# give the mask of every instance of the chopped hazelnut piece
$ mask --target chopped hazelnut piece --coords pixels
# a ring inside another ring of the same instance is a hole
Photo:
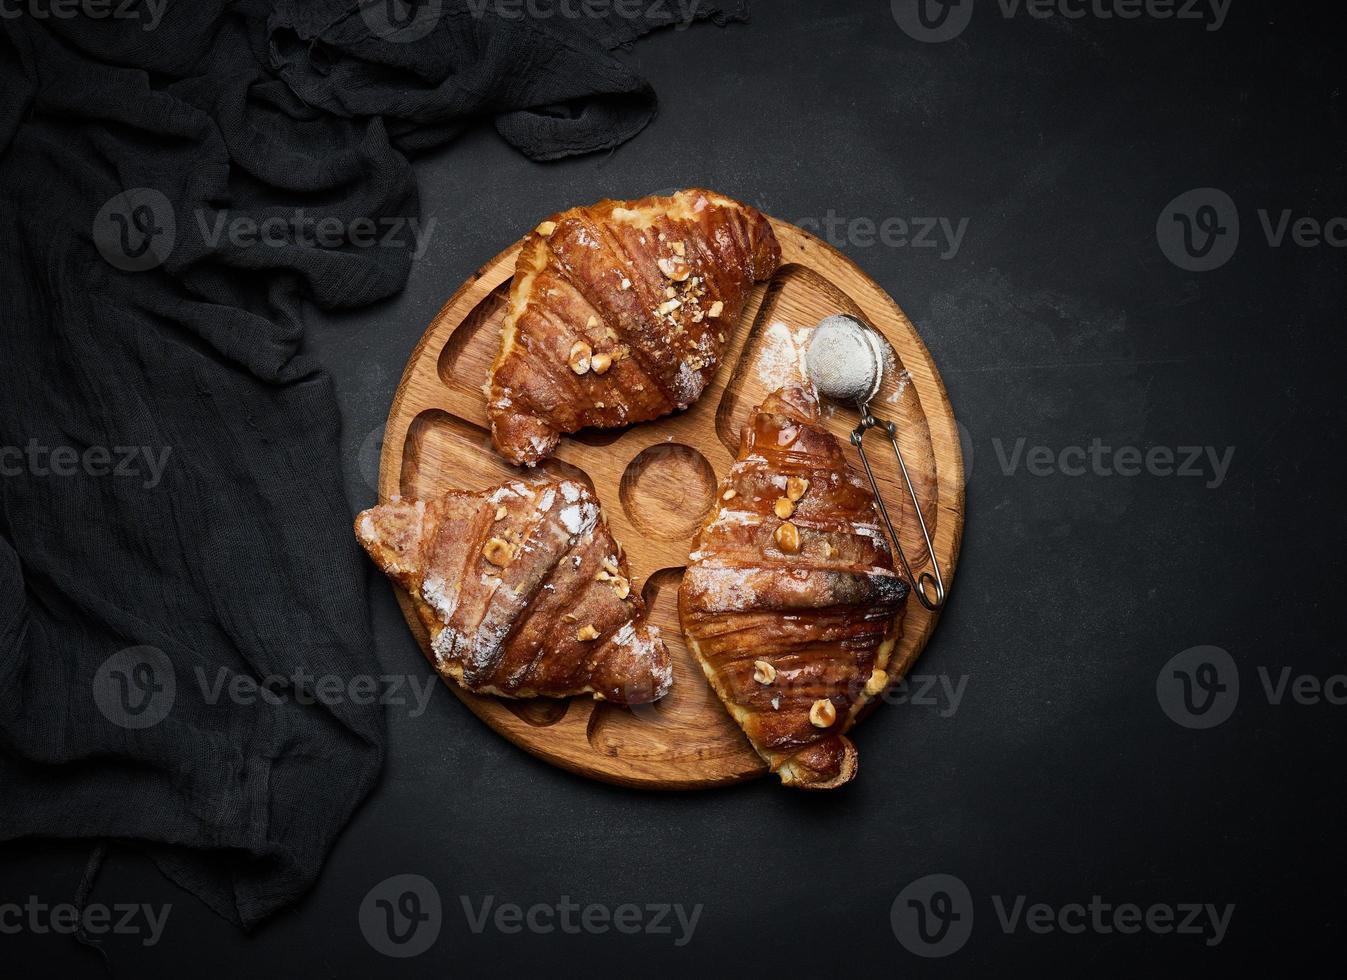
[[[679,257],[684,257],[686,253],[686,247],[684,242],[680,241],[674,241],[670,246],[672,251]]]
[[[586,329],[592,330],[596,328],[600,325],[600,321],[598,317],[592,314],[587,320]]]
[[[671,258],[661,258],[657,260],[657,265],[662,274],[674,281],[679,282],[686,281],[691,273],[690,267],[682,258],[673,257]]]
[[[612,580],[615,593],[619,599],[624,600],[630,595],[631,590],[629,580],[621,576],[615,576]]]
[[[577,618],[574,614],[568,613],[561,616],[561,621],[564,623],[571,623],[576,622]]]
[[[557,224],[551,220],[540,223],[536,228],[536,232],[543,237],[549,237],[556,231]]]
[[[505,506],[502,505],[497,507],[494,517],[495,521],[503,520],[507,515],[508,511]]]
[[[737,492],[734,488],[730,488],[723,493],[721,499],[727,501],[732,499],[737,496]]]
[[[581,641],[590,641],[596,639],[600,635],[598,630],[591,624],[580,627],[577,633],[577,639]]]
[[[786,497],[792,501],[799,501],[809,489],[810,483],[809,479],[793,476],[787,479],[786,490]]]
[[[774,512],[778,518],[785,520],[791,517],[795,510],[794,502],[786,497],[779,497],[774,504]]]
[[[589,345],[582,341],[577,341],[572,346],[568,360],[568,364],[577,375],[582,375],[588,372],[591,366],[591,357],[592,351]]]
[[[809,718],[812,725],[819,728],[830,728],[837,720],[837,710],[830,699],[819,699],[812,704],[809,713]]]
[[[799,553],[801,544],[799,530],[791,521],[786,521],[777,528],[774,536],[777,544],[782,552],[790,554]]]
[[[776,678],[776,671],[772,664],[763,660],[755,660],[753,667],[753,674],[754,680],[760,684],[771,684]]]
[[[724,309],[724,303],[718,300],[714,302],[708,310],[707,315],[712,318],[716,318],[720,317]]]
[[[864,695],[868,697],[874,697],[883,691],[888,681],[888,677],[885,671],[876,668],[872,672],[864,688]]]
[[[600,375],[606,373],[612,363],[613,359],[611,355],[606,353],[597,353],[592,356],[591,361],[591,368],[595,374]]]
[[[662,315],[666,315],[671,313],[682,305],[679,299],[670,299],[663,303],[657,308],[656,312]]]
[[[506,566],[512,558],[513,554],[509,544],[501,538],[493,537],[484,544],[482,551],[483,557],[492,564],[501,567]]]
[[[620,283],[620,288],[623,290],[627,290],[631,288],[632,284],[629,278],[624,277]]]

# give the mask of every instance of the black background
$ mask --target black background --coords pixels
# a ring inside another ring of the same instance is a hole
[[[1327,219],[1344,214],[1341,28],[1296,5],[1234,1],[1219,32],[1198,21],[1004,18],[995,4],[979,2],[969,29],[948,44],[920,44],[901,31],[884,0],[758,2],[752,24],[662,32],[626,54],[661,92],[661,114],[643,134],[614,153],[543,165],[523,160],[485,126],[419,163],[423,221],[437,220],[430,246],[398,299],[355,315],[310,317],[309,346],[339,381],[352,510],[372,503],[377,438],[407,353],[455,286],[546,214],[574,204],[692,185],[710,186],[791,221],[940,217],[970,220],[958,253],[830,236],[906,309],[932,350],[968,439],[968,522],[951,603],[915,673],[968,680],[957,712],[913,704],[882,707],[857,732],[862,772],[846,790],[816,797],[790,793],[771,780],[710,792],[659,794],[603,786],[548,767],[493,734],[440,686],[423,717],[390,707],[390,749],[383,782],[342,837],[314,893],[250,937],[237,932],[127,849],[115,851],[93,896],[97,902],[173,903],[164,939],[152,949],[119,935],[105,944],[121,976],[465,976],[491,973],[720,975],[737,966],[809,976],[1023,974],[1043,969],[1110,975],[1342,965],[1342,706],[1268,702],[1256,668],[1327,678],[1345,671],[1341,648],[1344,252],[1267,243],[1257,211]],[[1234,903],[1228,934],[1213,948],[1199,936],[1003,932],[991,896],[1060,905],[1101,895],[1109,903]],[[472,933],[458,897],[507,903],[703,904],[692,942],[676,948],[673,936]],[[1227,477],[1037,475],[1001,462],[1021,437],[1030,446],[1235,447]],[[356,922],[361,899],[379,880],[408,871],[431,879],[444,901],[445,923],[436,946],[413,961],[388,960],[368,946]],[[907,883],[934,872],[958,875],[974,896],[973,937],[947,960],[918,960],[895,939],[889,908]],[[1220,270],[1190,274],[1167,260],[1156,242],[1157,217],[1175,196],[1199,186],[1225,190],[1240,211],[1240,249]],[[1170,657],[1199,644],[1225,648],[1240,666],[1241,695],[1231,720],[1206,732],[1180,727],[1159,708],[1155,678]],[[21,842],[0,849],[3,900],[69,901],[83,865],[85,846]],[[98,975],[98,958],[68,937],[26,934],[0,937],[12,975]],[[371,576],[371,600],[382,669],[428,675],[386,583]]]

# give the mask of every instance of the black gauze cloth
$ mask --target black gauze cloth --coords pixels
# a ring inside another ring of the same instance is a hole
[[[576,18],[579,0],[499,4],[492,0],[353,1],[157,0],[132,6],[133,16],[0,18],[0,840],[32,836],[136,841],[168,875],[245,928],[292,901],[313,883],[336,836],[378,778],[385,744],[383,709],[359,679],[378,678],[366,607],[366,569],[350,529],[351,510],[342,492],[338,411],[331,380],[301,350],[303,301],[336,310],[393,295],[408,276],[414,236],[372,247],[369,223],[420,216],[409,152],[444,142],[478,120],[492,120],[504,138],[535,160],[610,148],[638,133],[656,110],[651,87],[609,52],[654,28],[704,17],[743,19],[741,5],[650,0]]]

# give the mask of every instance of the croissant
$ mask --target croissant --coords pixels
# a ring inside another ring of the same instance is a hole
[[[412,596],[417,614],[432,636],[431,662],[442,677],[472,691],[514,698],[557,697],[584,694],[623,704],[650,703],[666,694],[672,682],[671,658],[657,628],[647,623],[644,601],[630,583],[625,557],[602,520],[598,502],[584,485],[568,479],[537,483],[509,482],[483,493],[452,491],[432,500],[394,500],[362,512],[355,521],[357,538],[376,563]]]
[[[697,536],[679,594],[680,616],[687,643],[719,697],[756,749],[786,785],[814,789],[829,789],[850,781],[857,769],[858,752],[845,734],[866,702],[884,690],[889,679],[885,671],[899,635],[908,586],[896,573],[868,482],[848,466],[841,444],[819,422],[819,405],[810,391],[788,387],[768,397],[743,429],[738,457],[720,487],[719,506]]]
[[[592,426],[610,428],[659,417],[696,401],[714,375],[723,350],[756,281],[771,277],[780,263],[780,247],[766,218],[754,209],[706,190],[685,190],[668,197],[649,197],[629,202],[607,201],[562,212],[541,223],[525,240],[513,280],[498,353],[485,390],[492,434],[497,451],[516,464],[534,465],[554,452],[561,434]]]

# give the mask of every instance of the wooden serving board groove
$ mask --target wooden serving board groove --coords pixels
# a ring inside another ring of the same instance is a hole
[[[563,439],[554,458],[540,469],[585,480],[594,488],[651,612],[674,657],[672,692],[656,704],[626,708],[585,698],[521,701],[473,694],[450,685],[473,712],[504,737],[545,760],[585,776],[629,786],[676,789],[730,784],[768,771],[714,695],[681,638],[676,597],[692,538],[715,501],[716,487],[734,459],[743,422],[766,394],[799,373],[799,351],[810,327],[835,312],[857,315],[882,333],[893,354],[874,413],[898,422],[900,442],[930,526],[947,585],[952,585],[963,527],[964,475],[956,422],[938,371],[911,323],[892,299],[845,256],[797,227],[771,218],[784,258],[772,281],[758,285],[729,338],[720,369],[700,400],[683,412],[623,429],[585,431]],[[495,352],[520,242],[498,255],[457,290],[425,332],[406,365],[386,425],[379,483],[379,498],[433,496],[450,488],[478,490],[530,472],[507,464],[491,447],[483,386]],[[917,558],[918,572],[928,560],[892,455],[877,436],[871,436],[877,477],[910,559]],[[910,598],[893,678],[903,675],[928,641],[939,617]],[[845,443],[857,420],[854,409],[826,406],[827,424]],[[404,592],[397,590],[403,613],[425,651],[429,640]],[[858,730],[862,761],[885,748],[866,746],[862,727]]]

